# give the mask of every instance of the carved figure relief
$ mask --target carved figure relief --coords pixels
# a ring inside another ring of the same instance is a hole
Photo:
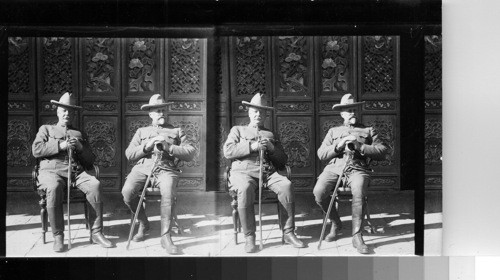
[[[130,42],[128,46],[128,59],[129,81],[129,92],[150,92],[155,90],[155,80],[156,66],[155,61],[157,60],[156,53],[156,40],[149,38],[136,38]]]
[[[86,38],[85,43],[86,83],[85,91],[89,92],[110,93],[114,91],[114,71],[115,55],[114,51],[115,45],[115,38]]]
[[[307,37],[299,36],[280,36],[278,41],[279,49],[279,89],[280,93],[285,93],[302,96],[311,94],[308,92],[310,76],[308,76],[309,60]]]
[[[266,94],[266,52],[265,54],[266,46],[265,41],[263,37],[254,37],[236,37],[235,51],[236,65],[236,87],[238,96],[245,96],[249,95],[253,96],[256,92]]]
[[[348,88],[349,72],[349,42],[347,36],[324,36],[322,39],[322,59],[321,63],[322,77],[322,88],[323,92],[334,92],[351,90]]]
[[[279,127],[279,133],[281,142],[285,152],[288,156],[288,163],[291,167],[302,168],[311,166],[310,150],[309,146],[310,142],[310,133],[311,133],[309,124],[299,121],[287,121],[281,123]]]
[[[173,39],[171,42],[171,50],[170,69],[171,95],[201,95],[202,70],[201,59],[201,52],[199,39]]]
[[[85,131],[87,135],[89,143],[95,156],[96,156],[95,163],[96,164],[103,167],[109,167],[116,166],[116,158],[115,160],[116,152],[116,129],[113,123],[104,121],[88,121],[85,126]]]

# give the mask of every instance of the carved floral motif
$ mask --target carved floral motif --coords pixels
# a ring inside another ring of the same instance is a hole
[[[174,104],[170,105],[170,110],[175,111],[202,111],[202,102],[198,101],[194,101],[196,102],[175,102]]]
[[[197,122],[186,120],[187,121],[176,121],[172,124],[177,127],[181,127],[185,134],[186,134],[187,140],[190,143],[196,148],[196,153],[192,161],[188,162],[181,161],[178,165],[180,167],[186,166],[189,167],[196,167],[200,166],[200,162],[199,155],[201,149],[200,148],[201,143],[200,142],[200,135],[201,133],[199,125]]]
[[[114,50],[115,42],[115,38],[86,38],[85,45],[86,80],[86,92],[90,92],[109,93],[113,92],[115,83],[114,76],[115,68],[114,70],[115,56]]]
[[[32,124],[27,120],[11,120],[8,122],[7,141],[7,166],[12,167],[26,167],[32,165],[31,147],[32,137]]]
[[[278,110],[281,111],[287,112],[308,111],[310,110],[310,104],[308,103],[279,103],[277,107]]]
[[[396,184],[396,180],[391,178],[383,178],[377,177],[379,178],[373,178],[370,180],[370,184],[374,186],[391,186]]]
[[[88,121],[85,126],[85,130],[87,134],[88,140],[93,152],[96,157],[95,160],[95,164],[105,167],[109,167],[116,166],[116,137],[115,135],[116,129],[113,123],[104,121]]]
[[[309,146],[310,142],[310,137],[311,133],[310,129],[310,125],[305,122],[299,121],[287,121],[281,123],[279,127],[279,133],[282,144],[285,152],[288,156],[288,164],[292,167],[302,168],[306,167],[311,166],[311,159]]]
[[[425,121],[425,165],[441,165],[442,149],[442,124],[441,120],[437,119],[433,119],[427,118]]]
[[[322,39],[322,61],[321,65],[322,73],[322,90],[326,92],[348,91],[349,73],[349,66],[350,68],[349,59],[349,41],[347,36],[324,36]]]
[[[69,38],[50,37],[50,38],[42,38],[42,56],[43,74],[42,72],[43,80],[43,94],[48,95],[61,95],[66,92],[72,92],[72,45]]]
[[[101,103],[84,103],[83,106],[84,110],[89,111],[106,111],[108,112],[117,110],[117,104],[115,103],[107,102],[103,102]]]
[[[304,96],[310,95],[308,90],[310,77],[308,76],[309,60],[307,37],[299,36],[280,36],[278,41],[279,55],[279,85],[280,83],[279,89],[280,93]]]
[[[389,166],[394,165],[395,141],[395,129],[392,122],[380,119],[374,119],[365,125],[373,127],[378,134],[378,137],[389,149],[390,154],[386,155],[386,160],[378,161],[373,160],[369,163],[373,166],[379,166],[377,165],[385,166]]]
[[[170,80],[171,84],[170,86],[172,95],[201,95],[202,71],[201,58],[201,51],[199,39],[171,39],[171,49]]]
[[[128,56],[129,90],[131,92],[150,92],[155,90],[155,79],[156,67],[155,60],[157,59],[156,54],[156,40],[149,38],[135,38],[128,44]]]
[[[396,84],[395,83],[395,54],[393,40],[392,36],[365,36],[363,42],[363,81],[363,93],[395,93]]]
[[[29,49],[30,51],[28,38],[14,37],[8,37],[8,91],[9,95],[30,95],[30,71],[29,66],[30,64]]]
[[[202,178],[180,178],[179,182],[178,183],[178,188],[182,188],[191,189],[199,188],[202,184],[203,182]]]
[[[266,49],[265,39],[262,37],[236,37],[235,49],[236,65],[236,87],[237,91],[236,94],[246,96],[246,95],[253,96],[256,92],[266,94],[266,65],[267,59],[265,51]]]
[[[22,101],[16,102],[10,102],[9,100],[8,105],[8,110],[9,112],[22,111],[32,111],[33,109],[33,103],[31,102],[20,102]]]
[[[368,101],[364,104],[364,108],[367,110],[395,110],[396,108],[396,102],[392,101]]]

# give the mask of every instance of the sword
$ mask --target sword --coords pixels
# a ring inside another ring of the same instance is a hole
[[[261,251],[263,248],[262,227],[262,210],[261,212],[262,206],[262,198],[263,178],[263,166],[264,152],[261,148],[259,151],[260,168],[259,166],[259,218],[260,238],[260,242],[259,247]],[[261,140],[261,136],[260,135],[258,139],[259,144]]]
[[[70,217],[70,197],[71,185],[72,165],[72,147],[67,146],[68,156],[68,163],[67,192],[67,213],[68,219],[67,217],[68,233],[68,250],[70,250],[72,245],[71,242],[71,238]],[[66,140],[67,142],[70,138],[68,134],[66,134]]]

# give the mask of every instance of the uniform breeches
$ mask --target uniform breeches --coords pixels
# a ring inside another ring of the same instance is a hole
[[[253,177],[243,172],[231,172],[230,179],[232,187],[237,190],[238,200],[238,206],[240,208],[253,206],[255,199],[256,190],[258,187],[258,178]],[[276,193],[281,204],[290,203],[294,203],[294,193],[292,189],[292,182],[285,177],[275,172],[269,176],[267,180],[267,185],[269,189]]]
[[[353,197],[353,202],[362,201],[366,193],[367,188],[370,180],[370,175],[366,172],[355,170],[346,173],[346,180],[344,181],[351,189]],[[324,199],[328,198],[331,193],[336,185],[339,175],[325,169],[320,175],[314,188],[313,192],[316,202],[321,203]]]
[[[67,188],[67,177],[61,176],[54,172],[44,170],[40,170],[38,178],[38,188],[46,192],[47,207],[55,207],[63,203],[64,189]],[[85,172],[83,172],[76,176],[76,187],[82,191],[86,195],[86,199],[91,203],[101,203],[101,195],[100,182],[93,176]]]
[[[161,206],[171,206],[173,203],[176,196],[177,182],[178,184],[179,177],[178,173],[173,171],[163,171],[157,175],[153,175],[151,180],[155,187],[158,187],[162,196],[161,201]],[[128,206],[133,200],[140,196],[148,175],[136,170],[132,170],[132,172],[128,176],[124,185],[122,189],[122,193],[124,201]]]

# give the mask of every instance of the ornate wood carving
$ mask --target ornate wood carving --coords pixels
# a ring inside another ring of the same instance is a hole
[[[382,110],[395,110],[396,108],[396,101],[366,101],[366,102],[364,105],[364,109],[367,110],[373,111]]]
[[[170,41],[171,43],[171,49],[170,80],[171,95],[201,95],[201,88],[202,78],[201,51],[199,39],[174,39]]]
[[[291,181],[293,186],[295,190],[304,189],[310,189],[314,187],[314,184],[312,179],[302,178],[292,178]]]
[[[350,49],[348,36],[323,36],[321,48],[322,55],[321,59],[322,89],[323,92],[329,92],[346,91],[350,90],[349,85],[349,68],[351,67],[349,61],[349,49]]]
[[[72,48],[72,44],[70,38],[51,37],[42,39],[42,54],[43,74],[42,72],[43,80],[43,95],[61,95],[65,92],[72,92]]]
[[[178,184],[178,188],[191,189],[197,189],[203,186],[203,179],[201,178],[180,178]]]
[[[235,51],[236,65],[236,96],[252,96],[257,92],[267,94],[266,87],[266,42],[264,37],[236,37]]]
[[[370,185],[377,186],[391,186],[396,184],[397,182],[394,178],[382,177],[374,177],[376,178],[371,178],[370,183]]]
[[[424,101],[425,103],[425,109],[436,109],[441,110],[442,108],[442,100],[429,100],[429,99]]]
[[[300,96],[309,96],[309,81],[311,77],[308,76],[308,71],[310,62],[309,59],[309,45],[306,37],[302,36],[280,36],[278,41],[279,63],[279,92],[289,95]]]
[[[425,93],[435,93],[440,94],[442,90],[442,35],[433,35],[431,36],[424,36],[425,46],[425,74]]]
[[[32,112],[34,108],[33,107],[33,102],[19,101],[9,101],[8,104],[8,109],[9,113],[12,112]]]
[[[40,108],[41,112],[45,112],[43,113],[49,112],[53,112],[55,113],[57,109],[57,105],[51,103],[47,101],[45,102],[41,102],[40,105],[41,105]]]
[[[187,137],[187,140],[195,147],[197,151],[195,156],[192,161],[188,162],[181,161],[178,166],[181,167],[185,166],[190,167],[200,167],[200,145],[201,147],[200,138],[201,132],[199,123],[193,121],[185,120],[180,121],[176,121],[171,124],[177,127],[181,127]]]
[[[219,139],[217,143],[218,145],[217,149],[218,153],[219,167],[221,170],[223,173],[227,164],[226,161],[228,160],[224,157],[223,148],[224,144],[227,138],[228,132],[225,127],[225,126],[220,120],[219,122],[218,133]]]
[[[8,37],[8,91],[9,95],[21,96],[30,95],[30,55],[29,53],[30,49],[29,42],[28,38],[14,37]]]
[[[396,94],[396,85],[395,52],[394,48],[393,37],[389,36],[365,36],[363,42],[363,51],[362,88],[364,93],[383,93]]]
[[[117,180],[116,179],[106,178],[101,178],[99,179],[101,187],[104,189],[113,189],[115,188],[117,184]]]
[[[320,104],[320,111],[323,112],[333,112],[333,109],[332,108],[334,104],[334,102],[323,102],[321,103]],[[337,114],[338,116],[338,113],[334,113]]]
[[[115,38],[86,38],[85,43],[85,49],[86,77],[85,92],[98,92],[102,95],[103,94],[113,93],[115,86],[115,80],[114,75],[115,55],[114,51],[115,47]]]
[[[203,103],[204,102],[198,101],[188,101],[190,102],[184,101],[178,101],[180,102],[176,102],[169,107],[171,111],[202,111]]]
[[[281,142],[283,146],[285,152],[288,156],[288,163],[291,167],[302,168],[311,166],[312,163],[310,153],[310,141],[311,129],[310,124],[302,121],[283,121],[279,126],[279,133]]]
[[[430,118],[426,118],[425,123],[425,165],[441,165],[442,149],[442,124],[441,120],[437,119]]]
[[[428,185],[442,185],[442,176],[426,176],[425,180],[425,184]]]
[[[395,164],[394,160],[395,148],[395,131],[394,124],[390,121],[378,118],[370,121],[365,124],[374,128],[378,134],[379,139],[390,149],[390,154],[387,155],[385,160],[379,161],[371,161],[371,166],[379,166],[377,165],[386,166],[391,166]]]
[[[116,136],[116,130],[115,126],[112,122],[106,121],[88,121],[85,125],[85,131],[87,135],[89,143],[95,156],[96,156],[95,163],[100,166],[107,167],[116,166],[116,149],[117,145]]]
[[[320,134],[321,132],[321,140],[322,142],[328,132],[331,128],[339,126],[343,124],[343,120],[339,118],[333,118],[326,121],[322,124]]]
[[[83,106],[84,110],[89,111],[93,111],[97,112],[101,111],[108,112],[117,111],[117,103],[113,102],[87,102],[88,103],[84,103]]]
[[[284,112],[305,112],[312,111],[310,103],[298,102],[284,102],[282,103],[278,103],[277,108],[279,111]]]
[[[7,181],[7,186],[12,187],[12,188],[21,190],[22,189],[27,189],[32,190],[33,188],[33,182],[31,178],[9,178]]]
[[[12,167],[25,167],[33,165],[32,160],[33,159],[31,155],[32,133],[33,128],[31,122],[25,119],[14,119],[8,121],[7,144],[7,166]]]
[[[128,88],[129,92],[150,92],[155,90],[155,81],[157,68],[156,61],[158,60],[156,53],[157,44],[156,39],[148,38],[134,38],[128,45]]]

